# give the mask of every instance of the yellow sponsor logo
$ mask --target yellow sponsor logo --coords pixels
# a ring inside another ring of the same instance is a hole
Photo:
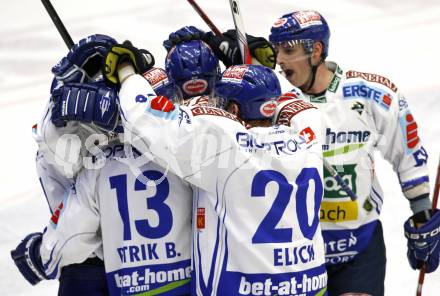
[[[330,202],[324,201],[321,203],[320,216],[320,222],[340,222],[356,220],[358,217],[358,206],[356,201],[334,202]]]

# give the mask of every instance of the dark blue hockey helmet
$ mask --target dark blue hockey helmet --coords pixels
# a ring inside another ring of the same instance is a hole
[[[216,82],[220,77],[221,73],[218,59],[214,54],[209,46],[204,42],[200,40],[191,40],[193,41],[184,42],[177,45],[171,49],[166,58],[165,65],[165,69],[168,75],[176,84],[181,90],[184,99],[200,95],[206,95],[211,93]]]
[[[165,96],[170,99],[174,102],[178,102],[182,100],[182,95],[180,90],[174,82],[168,76],[165,70],[160,68],[154,67],[143,74],[144,78],[149,82],[155,92],[159,96]]]
[[[327,22],[321,14],[315,11],[296,11],[285,15],[284,15],[275,22],[271,29],[271,33],[268,40],[275,46],[279,45],[283,47],[289,47],[298,44],[303,44],[305,49],[306,53],[311,54],[313,50],[313,44],[316,42],[321,42],[323,46],[322,58],[325,59],[328,55],[330,32]]]
[[[215,92],[218,97],[225,100],[225,103],[232,102],[236,102],[240,107],[240,116],[242,120],[270,119],[273,115],[275,111],[277,98],[281,95],[281,89],[279,81],[273,70],[267,67],[260,65],[239,65],[230,67],[223,72],[221,80],[217,82]]]

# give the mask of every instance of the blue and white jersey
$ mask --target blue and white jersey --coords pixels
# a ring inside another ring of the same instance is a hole
[[[83,262],[94,253],[104,261],[110,295],[142,295],[147,292],[156,295],[175,295],[190,294],[191,260],[191,222],[192,192],[189,186],[178,177],[155,164],[137,156],[136,151],[115,142],[102,149],[102,153],[95,159],[95,163],[100,166],[96,169],[82,169],[76,178],[75,186],[71,189],[70,193],[54,214],[44,234],[40,251],[46,274],[51,278],[58,278],[62,267],[71,264]]]
[[[174,105],[166,99],[152,95],[151,86],[139,75],[131,75],[122,84],[119,97],[126,141],[130,142],[142,153],[147,153],[151,158],[197,188],[194,195],[193,222],[193,295],[326,295],[327,279],[323,243],[319,222],[319,209],[323,193],[322,174],[322,149],[319,137],[307,138],[288,126],[246,129],[239,119],[226,111],[206,106],[184,106]],[[316,122],[320,126],[318,110],[312,108],[308,111],[310,122]]]
[[[398,176],[404,196],[410,201],[429,192],[429,187],[427,161],[428,155],[422,144],[415,119],[410,110],[404,96],[398,90],[396,85],[387,78],[380,75],[355,71],[344,71],[334,63],[328,61],[327,66],[335,73],[324,95],[320,96],[305,96],[306,101],[314,104],[322,113],[323,157],[329,162],[359,198],[354,202],[338,184],[328,171],[324,169],[324,195],[320,215],[326,247],[327,264],[337,264],[350,261],[368,245],[380,214],[384,198],[374,166],[374,151],[378,150],[392,165]],[[285,111],[289,112],[289,107],[285,106]]]

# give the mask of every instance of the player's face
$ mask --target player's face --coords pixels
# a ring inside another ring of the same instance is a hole
[[[290,83],[295,86],[300,88],[306,84],[310,76],[311,67],[310,67],[308,59],[309,55],[307,55],[302,45],[298,44],[293,46],[288,47],[276,46],[277,54],[277,64],[279,64],[285,76]]]

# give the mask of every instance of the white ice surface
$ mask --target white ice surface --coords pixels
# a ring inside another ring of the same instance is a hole
[[[36,146],[31,135],[31,126],[38,121],[47,99],[51,76],[50,69],[66,52],[66,48],[47,15],[39,0],[21,0],[11,1],[1,0],[0,19],[0,123],[2,129],[0,152],[3,162],[0,172],[0,295],[56,295],[57,281],[44,282],[35,287],[30,286],[20,275],[10,259],[9,251],[29,232],[41,230],[47,221],[49,211],[35,174],[34,157]],[[440,116],[440,84],[439,71],[440,2],[435,0],[403,1],[391,0],[387,1],[371,0],[367,1],[327,0],[316,1],[242,0],[241,4],[246,28],[249,33],[268,37],[271,24],[282,14],[298,9],[310,8],[319,10],[328,20],[332,31],[329,60],[335,60],[345,69],[352,69],[380,74],[391,78],[405,94],[419,125],[419,132],[430,155],[430,177],[434,181],[440,149],[440,129],[438,120]],[[208,29],[185,0],[142,1],[138,0],[101,0],[87,1],[53,0],[54,5],[74,40],[95,33],[109,34],[120,40],[129,39],[135,44],[150,50],[156,56],[157,65],[162,66],[165,54],[161,44],[168,34],[184,25],[190,24]],[[377,155],[377,171],[385,191],[385,202],[382,214],[387,250],[388,261],[386,283],[386,295],[415,295],[418,272],[411,270],[406,260],[406,244],[402,231],[402,223],[410,214],[408,203],[400,192],[397,178],[390,166]],[[219,28],[225,30],[232,27],[232,21],[227,0],[199,0],[199,2]],[[423,296],[440,295],[440,271],[426,276]]]

